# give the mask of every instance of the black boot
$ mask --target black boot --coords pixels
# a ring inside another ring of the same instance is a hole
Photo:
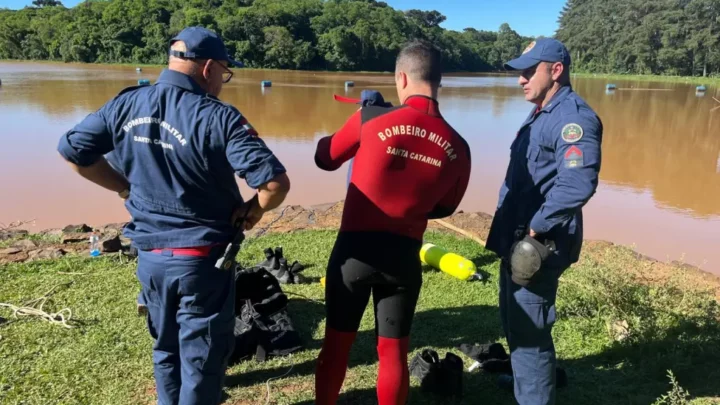
[[[277,270],[271,270],[270,272],[277,278],[280,283],[285,284],[290,284],[294,283],[294,279],[287,266],[287,259],[283,258],[278,259],[279,265]]]
[[[306,268],[296,260],[296,261],[292,262],[294,263],[290,266],[290,270],[293,274],[297,274],[301,272]]]
[[[257,263],[257,267],[262,267],[269,271],[271,270],[275,270],[279,269],[279,263],[278,259],[271,248],[265,248],[264,252],[266,260],[258,264]]]
[[[421,390],[425,392],[437,392],[440,386],[439,376],[440,378],[440,360],[437,352],[431,349],[424,349],[422,352],[417,354],[411,361],[409,369],[411,375],[420,381]]]
[[[458,398],[462,397],[463,385],[463,378],[464,366],[462,360],[456,355],[450,352],[448,352],[440,364],[441,372],[441,385],[441,395],[448,397],[454,397]]]

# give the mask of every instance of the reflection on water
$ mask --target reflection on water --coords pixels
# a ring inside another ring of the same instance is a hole
[[[606,95],[604,81],[592,79],[573,79],[574,88],[599,114],[604,122],[603,164],[598,192],[586,209],[587,237],[634,245],[642,252],[661,259],[680,260],[720,273],[720,252],[715,248],[720,237],[720,110],[712,111],[719,90],[710,87],[705,97],[697,97],[693,86],[680,84],[616,81],[619,90]],[[127,220],[127,214],[114,194],[101,190],[74,176],[54,152],[59,135],[124,88],[136,84],[139,78],[155,80],[161,68],[145,68],[138,74],[134,68],[40,63],[0,63],[0,142],[0,191],[0,222],[36,218],[38,230],[74,222],[98,223]],[[333,101],[333,93],[357,97],[364,88],[380,89],[391,103],[397,104],[392,75],[238,70],[220,97],[240,109],[287,166],[294,186],[287,203],[308,205],[343,199],[345,168],[331,174],[315,168],[312,157],[316,140],[338,129],[357,107]],[[440,96],[441,113],[467,140],[472,149],[474,166],[469,191],[461,206],[462,210],[493,212],[509,156],[509,146],[519,126],[532,107],[525,101],[514,77],[483,75],[446,76]],[[272,88],[260,88],[260,80],[272,80]],[[355,88],[344,89],[345,80],[355,81]],[[242,191],[249,196],[250,190],[240,181]]]

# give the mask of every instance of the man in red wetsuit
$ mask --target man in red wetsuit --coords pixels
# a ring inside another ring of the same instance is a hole
[[[422,282],[419,252],[429,219],[447,217],[455,211],[465,193],[470,175],[470,150],[464,139],[444,120],[439,111],[437,95],[441,77],[441,60],[439,51],[430,45],[414,41],[402,49],[397,58],[395,80],[401,106],[395,107],[364,106],[354,113],[340,130],[318,142],[315,158],[316,165],[323,170],[336,170],[349,159],[354,159],[340,230],[329,261],[326,276],[326,322],[325,337],[316,368],[315,401],[317,405],[335,404],[344,380],[350,350],[372,291],[375,316],[379,365],[377,392],[379,405],[398,405],[406,402],[409,385],[407,357],[411,325]]]

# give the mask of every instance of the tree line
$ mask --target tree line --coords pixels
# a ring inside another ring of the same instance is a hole
[[[556,37],[567,44],[575,65],[574,71],[610,73],[655,74],[691,76],[720,76],[720,0],[569,0],[561,13]]]
[[[533,38],[523,37],[505,23],[496,32],[467,28],[460,32],[439,27],[447,18],[439,12],[416,10],[400,11],[376,0],[87,0],[72,8],[66,8],[58,0],[35,0],[32,6],[19,10],[0,9],[0,59],[53,60],[69,62],[132,63],[165,64],[168,40],[186,26],[201,25],[219,32],[226,42],[231,54],[251,67],[290,69],[392,71],[396,54],[403,43],[414,38],[429,40],[442,49],[446,71],[502,71],[504,62],[518,55]],[[720,75],[720,0],[568,0],[559,17],[556,37],[566,44],[572,55],[575,72],[653,74],[704,76]]]
[[[442,50],[445,69],[449,71],[491,71],[501,69],[503,62],[519,54],[532,38],[523,37],[504,23],[497,32],[467,28],[461,32],[443,29],[440,25],[447,18],[438,11],[396,10],[383,2],[367,0],[88,0],[68,9],[57,0],[35,0],[33,5],[20,10],[0,10],[0,59],[53,60],[69,62],[163,64],[167,62],[168,40],[186,26],[200,25],[216,31],[222,36],[232,55],[250,67],[290,69],[392,71],[398,50],[408,40],[418,38],[433,42]]]

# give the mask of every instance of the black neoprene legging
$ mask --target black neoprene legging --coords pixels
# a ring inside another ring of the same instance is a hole
[[[329,261],[326,278],[326,307],[327,325],[336,330],[344,332],[357,332],[372,291],[375,316],[376,330],[379,336],[390,338],[402,338],[409,335],[422,282],[421,265],[419,254],[422,241],[386,232],[341,232],[338,236]]]

